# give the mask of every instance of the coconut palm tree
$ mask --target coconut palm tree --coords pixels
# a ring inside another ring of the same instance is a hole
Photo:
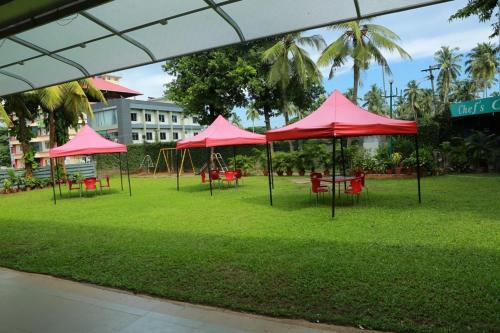
[[[371,112],[381,115],[385,115],[387,112],[387,106],[384,99],[382,90],[376,86],[378,85],[373,84],[368,92],[364,96],[364,102],[362,106],[367,109]]]
[[[498,47],[497,47],[490,43],[481,43],[471,50],[465,63],[466,67],[466,73],[470,74],[473,80],[475,81],[478,88],[483,90],[483,96],[487,97],[487,89],[490,88],[494,81],[497,70],[499,66],[499,62],[497,57]]]
[[[451,48],[447,46],[442,46],[434,55],[436,63],[439,67],[439,72],[437,80],[438,87],[438,91],[440,95],[441,101],[446,104],[449,99],[449,92],[453,83],[457,78],[460,74],[461,67],[460,63],[461,61],[462,55],[457,53],[460,48]]]
[[[289,101],[287,89],[291,80],[295,79],[305,86],[310,82],[318,82],[321,78],[321,74],[316,65],[303,46],[308,46],[319,51],[325,45],[324,41],[322,37],[318,35],[308,36],[303,36],[298,33],[285,35],[276,43],[263,53],[263,60],[271,65],[269,72],[268,79],[271,84],[279,86],[281,96],[281,110],[286,122],[284,123],[289,124],[289,116],[288,111]]]
[[[472,80],[459,80],[454,83],[451,88],[450,101],[457,102],[467,101],[472,100],[478,98],[477,93],[477,88],[476,83]]]
[[[242,121],[242,120],[237,113],[233,112],[231,115],[231,123],[240,128],[243,128]]]
[[[4,107],[4,102],[1,98],[0,101],[0,122],[2,122],[8,127],[12,126],[12,122]]]
[[[421,95],[420,87],[419,89],[417,82],[414,80],[412,80],[408,82],[407,87],[404,91],[404,97],[413,113],[414,119],[417,119],[419,114],[420,109],[418,103],[420,93]]]
[[[254,105],[252,105],[246,110],[246,114],[247,120],[253,121],[252,122],[252,131],[255,132],[255,120],[259,119],[260,115],[257,109]]]
[[[358,92],[361,71],[368,69],[370,62],[374,61],[381,66],[387,74],[391,74],[388,62],[381,52],[384,50],[391,52],[397,52],[399,56],[405,59],[411,59],[411,56],[400,46],[396,43],[400,40],[399,36],[389,29],[383,26],[369,23],[369,20],[352,21],[331,26],[330,29],[341,32],[341,36],[324,49],[318,61],[318,66],[331,66],[330,71],[329,78],[332,78],[337,68],[347,64],[349,60],[353,60],[353,70],[354,74],[353,89],[353,96],[352,101],[357,104]]]

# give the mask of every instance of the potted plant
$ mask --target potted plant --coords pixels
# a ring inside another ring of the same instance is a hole
[[[288,167],[287,163],[286,162],[286,153],[282,152],[276,152],[273,157],[273,171],[277,171],[276,172],[278,176],[283,176],[286,171]]]
[[[25,180],[25,186],[26,190],[31,191],[31,190],[36,188],[37,186],[37,179],[32,177],[26,177]]]
[[[414,168],[416,165],[416,159],[414,156],[410,156],[408,157],[402,161],[402,165],[405,170],[407,175],[412,175],[414,170]]]
[[[8,178],[7,178],[3,180],[3,190],[5,194],[11,193],[12,189],[12,181]]]
[[[402,155],[398,152],[396,152],[391,155],[391,162],[396,174],[399,175],[401,174],[401,167]]]
[[[306,161],[305,157],[306,157],[303,151],[298,151],[293,153],[295,156],[294,161],[294,165],[297,170],[299,174],[299,176],[303,176],[305,175],[306,167]]]
[[[255,164],[256,166],[258,165],[262,171],[264,176],[268,176],[269,173],[267,165],[267,156],[265,151],[261,151],[255,148],[254,147],[253,152],[255,160]]]
[[[295,153],[287,153],[284,158],[284,162],[286,166],[286,175],[288,176],[292,176],[293,174],[293,169],[295,165],[296,155]]]

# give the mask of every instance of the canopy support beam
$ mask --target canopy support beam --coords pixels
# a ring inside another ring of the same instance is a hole
[[[332,191],[331,196],[332,194],[331,204],[332,218],[336,217],[335,216],[335,182],[336,156],[336,148],[335,150],[336,144],[336,139],[334,136],[332,139],[332,187]]]
[[[211,157],[210,148],[208,147],[206,148],[207,152],[207,166],[209,181],[210,191],[210,195],[213,196],[212,180],[211,175]]]
[[[128,182],[129,192],[129,196],[131,196],[131,187],[130,176],[129,165],[128,156],[128,152],[125,153],[126,159],[127,172]]]
[[[114,35],[123,39],[129,43],[140,49],[146,53],[153,62],[156,62],[157,60],[153,53],[144,45],[127,35],[121,33],[104,22],[87,12],[83,11],[79,14],[86,18],[110,32]]]
[[[180,150],[176,149],[176,190],[179,191],[179,151]]]
[[[32,89],[36,89],[35,85],[33,83],[26,79],[21,76],[14,74],[11,73],[0,69],[0,74],[2,74],[21,81],[25,83],[31,87]]]
[[[55,185],[54,168],[55,167],[53,163],[53,160],[54,159],[50,158],[50,162],[51,176],[52,183],[53,195],[53,200],[55,206],[56,204],[56,198]]]
[[[269,194],[270,205],[272,206],[273,205],[272,190],[271,171],[270,152],[269,143],[266,143],[266,152],[267,162],[268,176]]]
[[[238,36],[241,42],[245,42],[246,40],[240,28],[236,22],[221,8],[212,0],[204,0],[214,11],[232,27]]]
[[[415,134],[415,141],[416,155],[417,171],[417,175],[418,193],[418,199],[420,205],[421,203],[421,193],[420,174],[420,168],[419,151],[418,138],[418,134]]]
[[[346,177],[345,160],[344,148],[343,143],[343,138],[340,138],[341,150],[342,168],[342,173],[344,178]],[[344,182],[344,188],[346,191],[347,186],[346,182]],[[333,147],[333,149],[336,149],[336,147]]]
[[[38,52],[64,63],[77,69],[86,77],[92,76],[81,64],[76,63],[76,62],[61,56],[57,54],[52,53],[49,51],[36,45],[22,39],[18,37],[13,36],[6,38],[16,43],[24,46]]]
[[[119,154],[119,162],[120,176],[121,188],[122,192],[124,190],[123,185],[122,167],[122,165],[121,152],[117,154]]]

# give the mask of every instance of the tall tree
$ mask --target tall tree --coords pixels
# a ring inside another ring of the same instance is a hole
[[[461,66],[460,62],[461,62],[462,55],[457,53],[459,49],[457,48],[451,48],[447,46],[443,46],[434,54],[434,58],[439,68],[439,72],[437,80],[438,88],[438,92],[443,103],[448,103],[449,97],[449,92],[452,85],[460,74]]]
[[[472,100],[478,98],[477,93],[477,86],[473,80],[459,80],[454,83],[451,89],[450,101],[455,102],[459,102]]]
[[[230,120],[232,124],[240,128],[243,128],[242,120],[240,116],[235,112],[232,112]]]
[[[217,50],[204,52],[199,54],[177,58],[166,62],[163,67],[164,71],[176,78],[166,85],[165,96],[182,106],[187,114],[197,116],[201,124],[207,125],[214,121],[219,114],[229,118],[234,107],[243,107],[247,105],[246,90],[248,82],[255,74],[255,68],[247,64],[243,57],[246,46],[235,46]]]
[[[250,120],[252,123],[252,131],[255,132],[255,120],[258,120],[260,116],[260,115],[257,108],[252,104],[248,109],[247,107],[246,114],[247,120]]]
[[[385,50],[398,53],[400,57],[407,59],[411,59],[410,55],[400,46],[396,43],[400,40],[399,36],[389,29],[383,26],[369,23],[369,21],[366,20],[362,21],[353,21],[332,26],[329,28],[342,34],[338,38],[324,49],[318,61],[318,66],[330,66],[330,70],[329,79],[333,77],[336,69],[346,64],[349,60],[353,60],[353,90],[352,101],[357,104],[358,98],[358,89],[360,82],[360,72],[368,69],[370,62],[374,61],[381,66],[386,73],[391,74],[391,70],[385,57],[383,56],[382,51]]]
[[[290,102],[288,89],[292,80],[295,80],[305,87],[310,83],[321,81],[321,75],[315,63],[310,57],[308,53],[302,46],[308,46],[319,51],[324,45],[324,41],[321,36],[317,35],[309,36],[303,36],[298,33],[285,35],[262,54],[263,60],[271,65],[269,72],[269,82],[278,86],[280,94],[281,104],[281,111],[285,119],[285,123],[289,124],[289,116],[288,107]]]
[[[499,48],[490,43],[479,43],[476,47],[471,50],[465,63],[466,65],[466,73],[470,74],[472,78],[476,83],[477,88],[482,90],[485,98],[487,95],[487,89],[490,88],[494,81],[499,64],[497,54]]]
[[[11,162],[10,157],[9,146],[8,142],[9,142],[8,128],[1,125],[0,126],[0,167],[3,166],[10,166]]]
[[[404,91],[404,96],[413,114],[415,120],[417,119],[419,115],[420,109],[418,104],[419,96],[421,92],[416,81],[412,80],[408,82],[407,87]]]
[[[371,112],[381,115],[385,115],[387,112],[387,106],[385,100],[383,96],[383,91],[375,84],[373,84],[368,92],[364,96],[364,100],[363,107],[367,108]]]
[[[448,19],[451,21],[457,19],[462,19],[467,18],[473,15],[478,16],[480,22],[485,22],[490,20],[496,7],[498,8],[498,0],[468,0],[467,5],[463,8],[459,10]],[[490,37],[498,36],[500,27],[499,18],[492,24],[493,33]],[[496,17],[498,18],[500,14],[497,9]]]

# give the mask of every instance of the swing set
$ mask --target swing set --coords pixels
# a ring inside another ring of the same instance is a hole
[[[161,148],[158,154],[153,175],[155,175],[158,171],[161,158],[162,157],[165,164],[167,172],[171,175],[175,172],[175,160],[176,148]],[[181,157],[181,162],[179,168],[179,174],[182,175],[184,168],[184,162],[186,161],[186,157],[188,157],[191,167],[193,174],[196,174],[195,169],[191,155],[189,149],[183,149],[180,151]]]

